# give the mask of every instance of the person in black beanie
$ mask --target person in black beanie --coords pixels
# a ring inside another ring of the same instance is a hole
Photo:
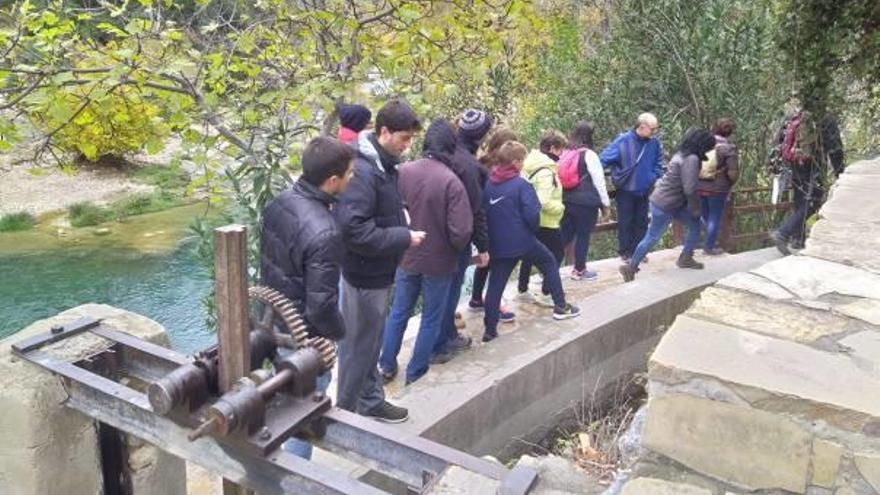
[[[340,120],[340,127],[338,135],[338,139],[344,143],[349,144],[357,141],[358,134],[367,127],[371,119],[372,115],[371,111],[365,106],[357,104],[340,104],[337,110]]]
[[[473,232],[471,240],[478,253],[478,267],[486,267],[489,261],[488,248],[488,231],[485,211],[482,199],[482,192],[487,180],[487,169],[480,164],[475,155],[483,139],[492,127],[493,121],[489,113],[476,109],[466,109],[458,120],[457,142],[451,168],[465,187],[473,214]],[[441,329],[434,348],[433,362],[438,363],[448,362],[453,357],[455,352],[469,348],[473,341],[466,335],[459,333],[455,325],[455,315],[459,300],[465,272],[471,257],[471,249],[469,245],[459,253],[459,265],[450,287],[447,305],[441,324]]]

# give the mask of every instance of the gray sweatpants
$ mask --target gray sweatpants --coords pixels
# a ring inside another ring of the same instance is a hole
[[[377,368],[391,287],[379,289],[361,289],[351,285],[342,277],[340,284],[340,292],[339,303],[346,330],[345,336],[338,344],[338,377],[336,406],[363,414],[383,403],[385,397],[382,378]]]

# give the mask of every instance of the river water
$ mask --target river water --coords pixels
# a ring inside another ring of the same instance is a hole
[[[197,206],[188,206],[163,212],[136,217],[123,224],[117,223],[109,224],[112,233],[98,236],[93,228],[65,230],[60,236],[57,227],[43,227],[33,232],[14,234],[0,234],[0,338],[11,335],[35,321],[84,303],[104,303],[148,316],[163,325],[169,333],[174,348],[187,353],[202,349],[214,341],[215,336],[205,328],[205,313],[201,301],[210,291],[211,283],[208,272],[195,258],[191,250],[192,242],[186,240],[186,227],[199,212]]]

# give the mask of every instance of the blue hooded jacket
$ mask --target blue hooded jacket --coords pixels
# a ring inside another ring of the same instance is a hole
[[[539,227],[541,205],[533,186],[524,178],[517,176],[501,182],[488,181],[484,196],[484,205],[486,209],[489,235],[489,253],[492,258],[518,258],[530,251],[537,241],[535,235]]]
[[[620,134],[602,152],[599,158],[604,168],[611,168],[612,174],[612,180],[616,188],[639,195],[647,195],[653,185],[663,174],[663,152],[661,142],[656,138],[642,139],[631,129]]]

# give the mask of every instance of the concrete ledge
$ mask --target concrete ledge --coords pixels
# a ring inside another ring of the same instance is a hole
[[[103,319],[117,329],[162,345],[169,345],[167,335],[161,325],[148,318],[106,305],[86,304],[63,312],[51,318],[39,321],[0,342],[0,474],[0,492],[4,495],[87,495],[103,493],[96,425],[93,420],[64,406],[67,395],[59,378],[11,354],[11,344],[25,338],[48,331],[52,325],[67,323],[86,315]],[[185,469],[183,461],[135,438],[127,438],[128,460],[134,492],[140,495],[183,495],[185,491]],[[106,342],[95,336],[83,334],[47,347],[49,352],[73,361],[106,348]]]
[[[451,365],[434,367],[427,376],[402,391],[395,399],[410,410],[411,420],[401,426],[409,431],[477,455],[494,454],[504,457],[513,455],[528,446],[516,439],[532,441],[542,437],[567,414],[573,415],[572,406],[581,401],[594,402],[605,400],[621,381],[646,370],[647,357],[667,326],[693,302],[703,288],[732,273],[752,269],[778,257],[776,250],[763,250],[708,260],[706,270],[670,270],[641,277],[634,283],[612,287],[579,301],[583,313],[580,318],[559,323],[545,315],[520,322],[520,329],[459,357]],[[652,265],[663,262],[660,255],[652,255]]]

